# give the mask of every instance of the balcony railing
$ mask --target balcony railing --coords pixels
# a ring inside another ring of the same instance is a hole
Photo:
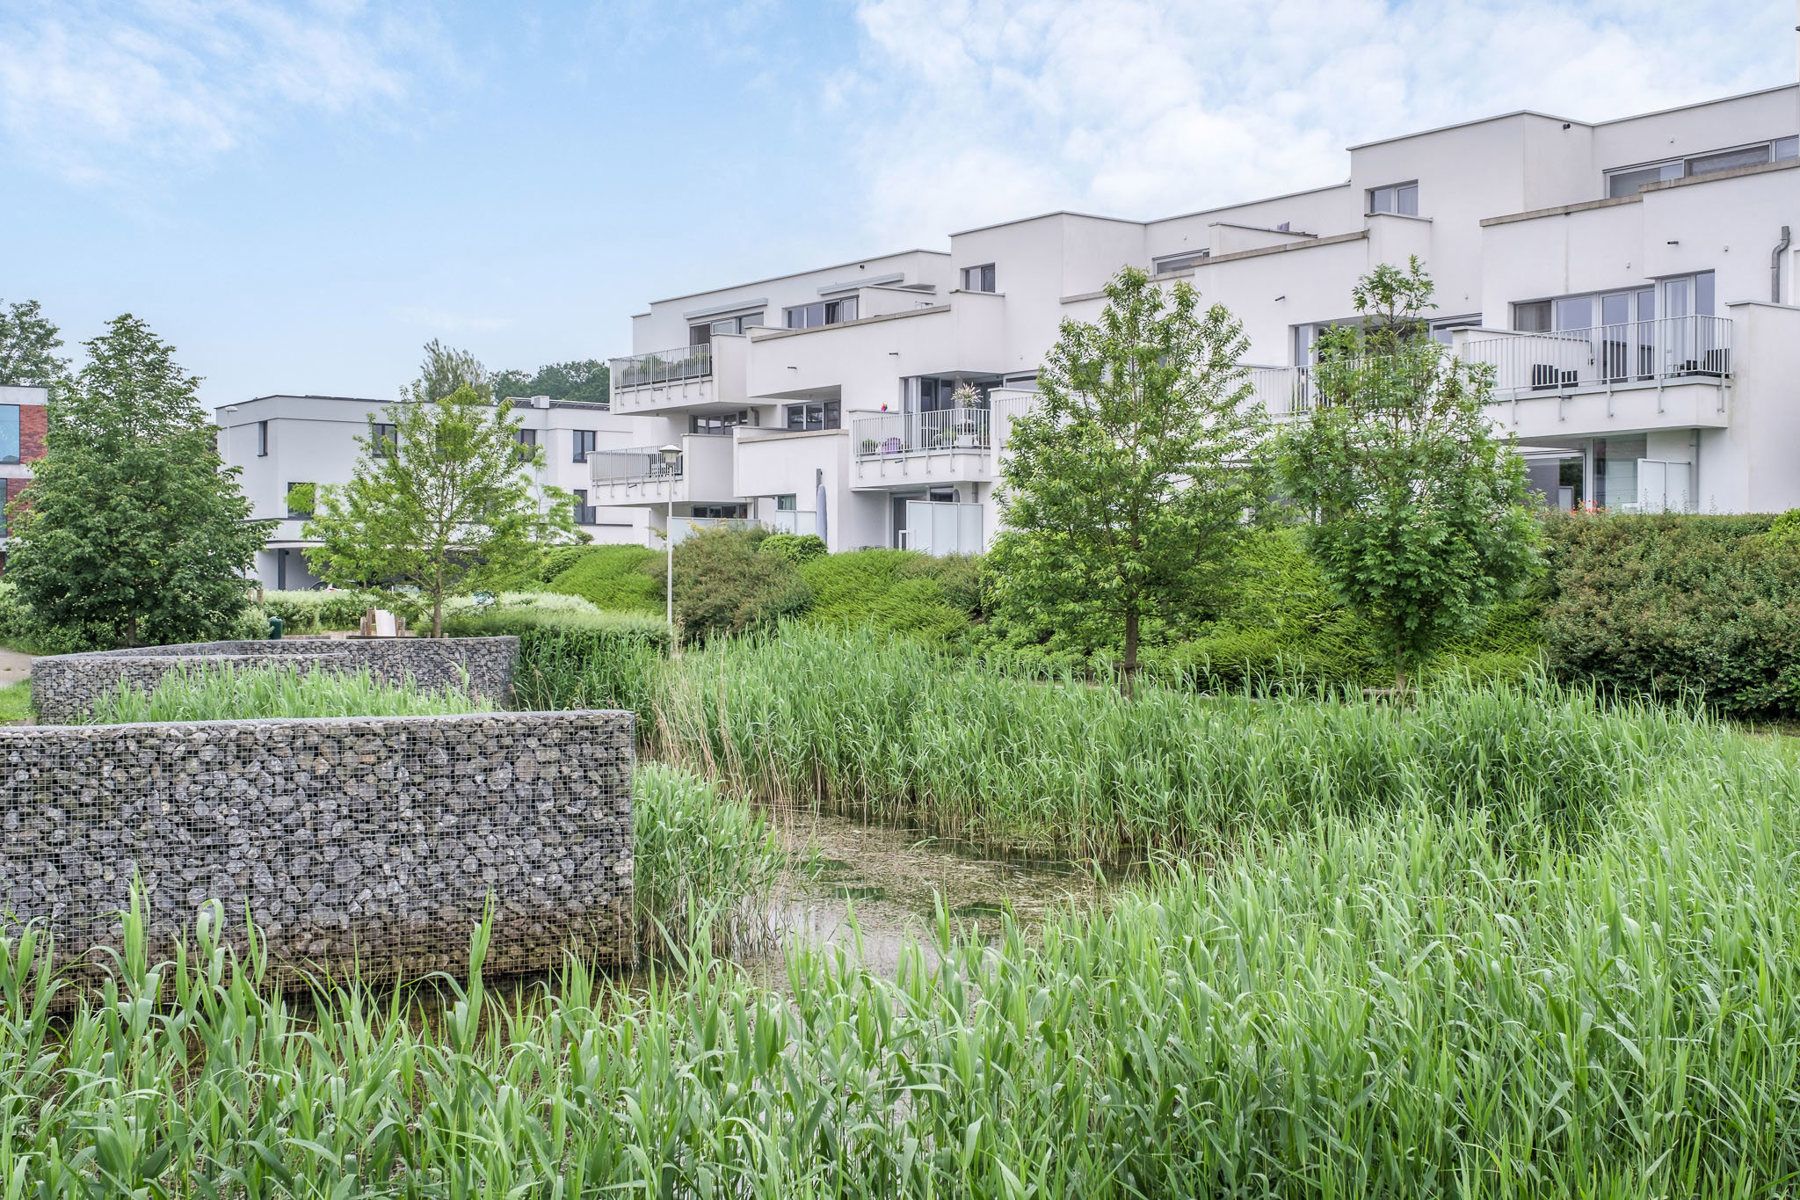
[[[712,373],[712,348],[710,344],[699,344],[611,359],[611,387],[615,390],[661,385],[710,377]]]
[[[597,484],[644,480],[654,480],[679,478],[683,475],[685,454],[675,453],[672,462],[665,462],[660,449],[651,447],[617,450],[592,450],[586,455],[592,481]]]
[[[1732,323],[1728,317],[1684,316],[1611,324],[1576,330],[1508,334],[1469,340],[1461,351],[1465,361],[1487,364],[1495,370],[1494,395],[1500,400],[1638,384],[1666,384],[1676,382],[1720,382],[1732,375]]]
[[[983,408],[957,408],[930,412],[886,414],[860,418],[853,422],[853,444],[859,457],[871,458],[967,449],[987,450],[991,444],[991,412]]]
[[[1246,368],[1246,378],[1252,389],[1252,399],[1260,403],[1270,418],[1280,419],[1311,411],[1316,400],[1310,367],[1273,367],[1251,366]]]
[[[678,544],[695,533],[713,529],[725,529],[745,531],[761,528],[777,533],[817,534],[816,513],[811,511],[782,510],[766,518],[708,518],[675,516],[670,530],[673,541]]]

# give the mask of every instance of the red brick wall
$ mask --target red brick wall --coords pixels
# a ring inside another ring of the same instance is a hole
[[[29,462],[43,457],[47,422],[47,408],[42,405],[22,405],[20,409],[20,456],[22,462]],[[13,492],[9,485],[8,498]]]

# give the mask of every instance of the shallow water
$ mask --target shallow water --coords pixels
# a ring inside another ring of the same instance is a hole
[[[930,953],[936,937],[936,911],[941,901],[955,927],[988,938],[999,933],[1005,911],[1030,929],[1072,906],[1085,907],[1103,898],[1111,884],[1096,874],[1064,861],[1006,855],[897,828],[801,810],[776,809],[767,814],[796,861],[777,890],[770,914],[774,934],[827,946],[857,948],[865,965],[878,972],[893,973],[906,943],[917,942]],[[758,957],[780,964],[778,949]]]

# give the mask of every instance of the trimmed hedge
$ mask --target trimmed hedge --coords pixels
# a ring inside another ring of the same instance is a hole
[[[917,552],[893,549],[872,549],[817,556],[801,564],[800,575],[811,594],[812,604],[805,617],[809,623],[838,628],[872,628],[886,633],[915,635],[928,641],[959,643],[966,639],[980,614],[979,559],[972,556],[931,557]]]
[[[658,672],[671,646],[670,630],[662,621],[634,615],[603,612],[571,597],[549,606],[501,602],[486,606],[462,608],[446,618],[446,633],[451,636],[514,635],[521,641],[514,677],[514,706],[522,711],[593,708],[630,710],[638,715],[640,727],[653,717],[652,705]]]
[[[665,553],[637,545],[604,545],[553,552],[545,564],[548,591],[580,597],[602,610],[661,615],[665,601],[664,581]]]
[[[357,630],[366,609],[375,607],[394,612],[416,628],[424,614],[424,608],[414,598],[354,590],[266,590],[264,594],[262,607],[266,615],[283,619],[285,635],[297,635],[328,631]]]
[[[1649,696],[1696,695],[1723,714],[1749,719],[1800,715],[1800,541],[1771,531],[1777,519],[1766,516],[1575,516],[1550,520],[1553,592],[1542,619],[1549,664],[1559,679],[1592,683],[1615,692]]]

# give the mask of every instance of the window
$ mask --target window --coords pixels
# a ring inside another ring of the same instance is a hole
[[[576,525],[589,526],[597,524],[597,512],[596,507],[588,503],[589,493],[587,489],[572,489],[574,499],[573,510],[573,518]]]
[[[534,429],[526,429],[522,428],[516,431],[516,438],[518,445],[517,458],[522,463],[529,462],[534,459],[538,443],[538,431]]]
[[[991,293],[996,292],[996,273],[995,264],[990,263],[962,268],[962,291]]]
[[[795,493],[775,496],[777,511],[797,511],[797,497]]]
[[[15,464],[21,462],[20,408],[16,405],[0,405],[0,463]]]
[[[1166,256],[1153,260],[1153,273],[1157,275],[1166,275],[1191,269],[1210,257],[1210,248]]]
[[[858,315],[858,299],[852,296],[837,300],[822,301],[784,309],[784,324],[789,329],[810,328],[856,320]]]
[[[1642,284],[1608,291],[1513,304],[1513,329],[1518,332],[1542,333],[1604,329],[1653,321],[1659,316],[1673,318],[1714,315],[1715,283],[1713,272],[1665,278],[1655,285]]]
[[[291,519],[310,519],[314,514],[316,499],[316,485],[310,481],[289,482],[286,491],[285,500],[287,517]]]
[[[763,326],[765,313],[758,311],[749,313],[717,318],[690,326],[690,345],[709,344],[715,334],[742,334],[750,328]]]
[[[785,406],[785,428],[791,431],[808,431],[836,429],[840,427],[841,407],[840,400],[792,404]]]
[[[391,456],[397,444],[395,425],[391,423],[378,422],[373,425],[374,443],[373,448],[376,457],[387,457]]]
[[[257,457],[266,457],[269,453],[269,424],[267,420],[257,421]]]
[[[913,411],[924,413],[952,410],[964,402],[975,408],[986,408],[989,403],[990,385],[951,378],[919,377],[912,391]],[[974,390],[974,398],[959,400],[956,394],[959,386],[966,384]]]
[[[690,434],[719,436],[728,435],[732,428],[742,425],[749,425],[751,415],[748,410],[741,410],[722,414],[690,416],[689,427]]]
[[[1800,157],[1800,136],[1789,136],[1766,142],[1708,152],[1700,155],[1611,170],[1605,173],[1608,197],[1633,196],[1651,184]]]
[[[747,515],[747,505],[735,504],[701,505],[697,504],[692,506],[690,517],[704,519],[744,519]]]
[[[1429,326],[1431,337],[1442,344],[1448,346],[1453,344],[1453,331],[1460,329],[1480,328],[1482,316],[1475,314],[1466,316],[1433,319]]]
[[[1370,189],[1368,196],[1368,213],[1373,214],[1392,214],[1418,216],[1418,185],[1415,181]]]
[[[576,463],[585,463],[588,459],[588,455],[596,450],[596,430],[572,430],[573,454],[572,461]]]

